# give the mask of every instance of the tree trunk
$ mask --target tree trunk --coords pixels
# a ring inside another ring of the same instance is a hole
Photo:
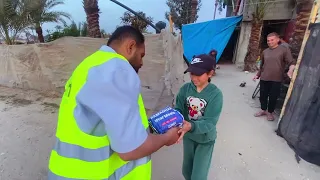
[[[195,20],[197,13],[198,0],[192,0],[191,3],[191,23],[195,22]]]
[[[4,29],[5,35],[5,41],[7,45],[12,45],[13,43],[9,34],[7,27],[2,28]]]
[[[300,2],[298,2],[297,9],[296,8],[297,15],[294,30],[292,37],[292,41],[290,43],[291,47],[292,55],[295,60],[297,60],[298,57],[306,29],[308,25],[308,23],[313,5],[313,0],[304,0]]]
[[[96,38],[101,38],[101,34],[99,24],[99,14],[98,1],[96,0],[84,0],[84,8],[87,16],[88,32],[89,37]]]
[[[36,27],[36,32],[38,36],[38,39],[40,43],[44,43],[44,38],[42,28],[40,24],[37,24]]]
[[[245,63],[244,70],[246,71],[253,72],[257,70],[256,62],[258,57],[260,54],[260,45],[261,33],[263,24],[263,20],[260,20],[256,18],[255,17],[252,21],[252,25],[250,38],[249,41],[248,50],[244,61]]]

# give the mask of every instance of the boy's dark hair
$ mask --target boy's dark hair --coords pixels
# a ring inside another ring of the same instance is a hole
[[[209,78],[208,80],[209,84],[211,82],[211,78]],[[212,71],[208,72],[209,75],[210,72]]]
[[[131,38],[135,40],[138,46],[144,43],[145,41],[144,35],[137,29],[131,26],[126,25],[124,26],[118,27],[112,34],[109,39],[107,43],[108,46],[115,41],[121,41],[127,38]]]
[[[184,60],[188,67],[190,64],[188,60],[184,54],[183,53],[183,58]]]

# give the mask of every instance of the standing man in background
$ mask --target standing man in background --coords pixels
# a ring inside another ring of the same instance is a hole
[[[295,62],[292,57],[290,49],[284,46],[279,45],[279,41],[280,41],[278,33],[270,33],[267,37],[267,41],[269,48],[265,49],[261,56],[261,60],[260,69],[257,74],[254,78],[254,80],[261,78],[260,83],[260,95],[261,111],[255,114],[255,117],[266,116],[268,121],[273,121],[274,119],[273,114],[276,106],[277,100],[280,94],[281,86],[283,79],[283,74],[287,65],[289,65],[289,70],[287,74],[291,79],[295,66]]]
[[[78,65],[67,82],[60,106],[56,134],[56,143],[51,153],[49,161],[48,180],[81,179],[85,180],[100,179],[109,179],[118,180],[122,179],[131,180],[151,180],[151,159],[150,155],[166,145],[168,146],[176,143],[179,137],[178,132],[179,128],[172,128],[166,134],[154,135],[147,132],[148,126],[148,121],[143,101],[140,92],[141,85],[139,77],[137,73],[142,66],[142,59],[145,54],[145,40],[141,32],[130,26],[123,26],[116,29],[110,38],[106,46],[102,46],[99,50],[88,57]]]

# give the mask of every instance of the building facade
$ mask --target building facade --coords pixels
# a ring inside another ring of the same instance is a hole
[[[288,42],[290,37],[293,32],[294,19],[296,14],[295,9],[295,2],[292,0],[278,0],[276,1],[271,1],[266,7],[264,18],[264,23],[262,28],[261,37],[261,46],[260,44],[261,49],[267,48],[266,40],[266,35],[272,32],[277,32],[281,36]],[[237,41],[234,51],[233,61],[238,67],[242,68],[244,64],[244,60],[247,52],[251,31],[252,24],[251,23],[252,19],[252,15],[255,10],[257,5],[263,4],[259,2],[255,2],[248,0],[238,0],[235,4],[239,6],[237,12],[229,12],[234,10],[230,3],[227,7],[227,16],[238,15],[243,15],[243,20],[240,26],[240,30]]]

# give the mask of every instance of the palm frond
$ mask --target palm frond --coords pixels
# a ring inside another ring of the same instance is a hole
[[[65,18],[70,19],[70,15],[67,13],[58,11],[54,11],[54,12],[43,13],[42,16],[41,22],[54,22],[58,23],[60,22],[64,24],[66,24],[66,21],[62,18]]]
[[[63,17],[70,20],[71,19],[71,15],[65,12],[57,11],[51,11],[53,7],[64,4],[64,1],[62,0],[32,0],[34,1],[32,9],[30,15],[33,22],[41,24],[47,22],[60,22],[65,23],[65,19],[64,21],[61,17]]]
[[[56,6],[59,5],[63,5],[64,3],[64,1],[62,0],[43,0],[47,2],[45,7],[47,10],[51,9]]]
[[[12,44],[17,35],[23,31],[23,30],[29,26],[30,22],[28,18],[28,13],[26,9],[26,5],[28,0],[0,0],[0,30],[1,36],[5,38],[7,44]]]

